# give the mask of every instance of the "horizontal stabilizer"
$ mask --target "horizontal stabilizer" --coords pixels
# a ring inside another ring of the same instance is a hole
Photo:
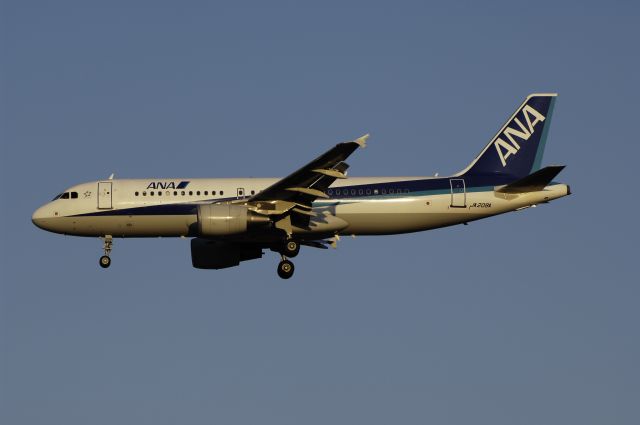
[[[498,192],[505,193],[523,193],[543,190],[566,166],[547,166],[525,177],[507,185],[495,190]]]

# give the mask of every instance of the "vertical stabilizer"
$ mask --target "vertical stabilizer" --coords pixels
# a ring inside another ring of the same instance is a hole
[[[500,175],[518,178],[524,177],[539,169],[541,162],[557,94],[530,94],[522,104],[472,163],[457,175]]]

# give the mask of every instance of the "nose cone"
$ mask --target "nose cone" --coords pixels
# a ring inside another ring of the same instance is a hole
[[[42,229],[47,230],[46,226],[48,217],[46,210],[46,206],[44,206],[39,208],[34,212],[32,216],[32,220],[33,224]]]

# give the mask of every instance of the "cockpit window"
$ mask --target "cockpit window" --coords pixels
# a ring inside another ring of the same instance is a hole
[[[60,199],[78,199],[78,192],[74,192],[65,192],[56,196],[53,200]]]
[[[51,200],[53,201],[59,199],[62,195],[62,193],[58,194]]]

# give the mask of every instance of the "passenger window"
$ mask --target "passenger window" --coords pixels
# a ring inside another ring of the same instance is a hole
[[[366,194],[369,195],[371,194],[371,189],[366,189]]]
[[[214,190],[212,190],[211,193],[212,195],[216,195],[216,191]]]
[[[179,192],[175,191],[173,192],[174,196],[177,196],[179,194],[177,193]]]
[[[137,190],[135,193],[135,196],[139,196],[139,192]]]
[[[351,195],[355,195],[356,194],[356,190],[355,189],[351,189]]]
[[[363,195],[363,189],[359,189],[358,193],[360,194],[358,195]]]
[[[160,191],[158,191],[158,196],[162,196],[162,192]]]
[[[381,190],[382,194],[386,194],[386,189],[383,189]]]
[[[198,196],[200,196],[200,191],[197,191],[196,194]]]
[[[78,197],[78,193],[76,192],[71,192],[71,199],[77,199]]]
[[[156,192],[152,191],[150,192],[150,196],[154,196],[154,193]]]
[[[185,196],[185,191],[181,191],[181,196]]]
[[[189,196],[192,196],[193,195],[193,191],[189,191]]]
[[[208,195],[208,191],[204,191],[204,195],[207,196]]]
[[[61,199],[69,199],[69,192],[65,192],[65,194],[64,192],[60,198]]]
[[[255,194],[255,190],[251,190],[251,195],[254,195]]]
[[[146,190],[145,192],[144,190],[142,193],[143,196],[146,196],[147,194]]]
[[[224,192],[222,191],[220,191],[220,195],[222,196]]]

